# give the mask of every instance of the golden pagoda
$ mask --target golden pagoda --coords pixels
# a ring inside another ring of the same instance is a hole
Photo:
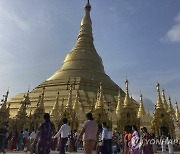
[[[123,100],[125,94],[121,88],[114,82],[113,82],[109,76],[105,73],[103,63],[101,58],[98,54],[93,43],[92,23],[90,15],[91,7],[89,0],[85,6],[85,13],[83,18],[81,22],[80,31],[78,35],[77,40],[73,48],[67,55],[62,65],[62,67],[49,78],[29,92],[29,96],[31,103],[26,110],[28,117],[31,112],[31,118],[36,117],[36,127],[42,117],[38,114],[46,112],[50,112],[52,117],[53,117],[54,112],[58,112],[52,107],[56,104],[53,103],[56,102],[57,93],[60,92],[59,96],[58,101],[59,106],[62,106],[62,102],[64,102],[62,111],[66,113],[61,114],[61,118],[65,116],[70,118],[70,122],[74,122],[74,115],[73,118],[70,114],[73,109],[73,104],[77,98],[76,94],[78,90],[78,93],[80,102],[78,103],[81,108],[82,115],[92,110],[92,100],[97,97],[99,83],[103,84],[103,102],[102,102],[105,114],[108,109],[114,112],[116,107],[116,97],[118,94],[119,89]],[[10,117],[13,118],[18,114],[18,110],[21,106],[21,102],[25,93],[22,93],[17,95],[10,100],[11,105],[10,110]],[[95,112],[102,110],[98,106]],[[100,103],[99,99],[95,100]],[[43,95],[41,93],[43,88]],[[109,118],[106,116],[107,120]],[[39,104],[37,105],[38,100]]]
[[[107,122],[108,124],[110,120],[108,116],[108,110],[105,109],[104,102],[105,102],[104,98],[103,87],[101,81],[100,83],[99,90],[98,90],[96,103],[94,109],[93,114],[94,112],[94,117],[98,124],[102,124],[102,122]]]
[[[140,127],[140,121],[138,117],[137,116],[137,109],[136,104],[133,99],[129,97],[129,90],[128,86],[129,82],[126,78],[125,84],[126,86],[126,93],[125,98],[123,103],[123,107],[122,111],[118,111],[120,107],[119,106],[120,101],[119,101],[117,106],[116,109],[116,114],[120,114],[117,119],[118,119],[117,121],[117,125],[120,131],[123,132],[125,131],[123,130],[130,130],[132,126],[132,125],[136,125],[139,129]]]
[[[72,129],[80,129],[85,119],[85,114],[91,111],[93,114],[95,119],[98,123],[107,122],[110,127],[116,128],[123,134],[124,129],[128,129],[132,125],[137,125],[137,127],[144,126],[148,127],[152,126],[152,130],[159,136],[164,128],[174,136],[174,125],[170,116],[169,116],[167,111],[171,112],[172,108],[169,105],[169,111],[164,92],[163,91],[161,100],[159,83],[157,86],[157,100],[155,112],[153,118],[151,116],[145,109],[143,105],[142,95],[140,98],[140,105],[131,97],[130,99],[128,87],[129,83],[127,79],[125,83],[126,87],[126,92],[123,91],[105,72],[102,60],[95,48],[92,30],[92,23],[90,15],[91,7],[89,0],[84,8],[85,10],[84,16],[81,21],[80,28],[76,43],[70,52],[66,56],[61,68],[57,71],[49,78],[27,93],[21,93],[12,98],[9,102],[7,102],[8,92],[3,100],[3,104],[0,110],[0,122],[5,121],[10,121],[10,126],[16,128],[19,130],[26,126],[30,129],[35,128],[36,129],[43,120],[43,114],[46,112],[50,113],[51,119],[55,124],[56,128],[58,129],[62,123],[64,117],[68,118],[69,124]],[[177,120],[179,121],[179,113],[177,106],[175,115]],[[19,124],[22,118],[24,121]]]
[[[174,138],[175,136],[175,129],[172,117],[169,114],[165,109],[163,105],[160,93],[160,84],[158,83],[156,84],[157,92],[157,99],[155,107],[155,109],[152,121],[151,122],[151,126],[152,130],[155,134],[159,136],[164,135],[168,136],[166,135],[170,134],[170,136]]]

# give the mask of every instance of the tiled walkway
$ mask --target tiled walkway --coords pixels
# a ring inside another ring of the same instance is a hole
[[[5,154],[19,154],[17,153],[22,154],[31,154],[28,152],[26,153],[22,151],[17,151],[19,152],[15,151],[9,151]],[[67,154],[81,154],[84,152],[80,151],[78,152],[74,153],[76,152],[70,152],[72,153],[67,152]],[[55,151],[53,151],[49,154],[59,154],[59,152]],[[170,154],[168,152],[164,153],[163,153],[159,151],[158,154]],[[174,154],[180,154],[180,152],[174,152]],[[92,153],[95,154],[96,154],[96,152]]]

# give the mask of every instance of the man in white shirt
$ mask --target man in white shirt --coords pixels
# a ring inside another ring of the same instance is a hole
[[[108,131],[108,141],[107,139],[108,145],[108,152],[111,154],[112,152],[112,139],[113,133],[109,127],[107,127]]]
[[[36,133],[34,129],[33,129],[29,137],[30,140],[34,140],[36,137]]]
[[[102,127],[103,127],[102,134],[102,140],[103,146],[102,144],[101,154],[108,154],[108,130],[105,122],[103,122]]]
[[[71,131],[71,129],[69,125],[67,124],[68,120],[67,118],[63,118],[63,124],[58,132],[54,137],[55,138],[56,138],[60,136],[60,146],[59,144],[60,148],[60,154],[65,154],[65,147],[68,140],[68,136],[70,135]]]
[[[26,129],[23,133],[23,146],[25,147],[27,143],[29,135],[28,129]]]

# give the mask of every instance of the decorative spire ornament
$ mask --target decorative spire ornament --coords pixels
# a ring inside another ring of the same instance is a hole
[[[167,110],[168,106],[166,100],[164,89],[162,91],[162,103],[165,110]]]
[[[171,97],[169,95],[168,102],[168,106],[167,111],[171,116],[172,117],[176,119],[175,114],[175,112],[171,102]]]
[[[129,82],[126,78],[125,84],[126,86],[126,93],[124,101],[124,107],[130,106],[131,105],[130,101],[129,92],[128,86]]]
[[[138,113],[138,118],[139,118],[143,117],[146,113],[143,103],[143,101],[142,97],[143,97],[141,93],[140,97],[140,101]]]
[[[163,108],[162,101],[160,94],[160,84],[158,83],[156,84],[157,92],[157,98],[156,105],[156,109],[161,108]]]

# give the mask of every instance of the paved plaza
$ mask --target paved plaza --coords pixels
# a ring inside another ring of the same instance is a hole
[[[9,151],[5,154],[17,154],[18,153],[20,154],[24,154],[26,153],[22,151]],[[67,154],[81,154],[84,152],[80,151],[78,152],[67,152]],[[59,152],[57,151],[53,151],[49,154],[59,154]],[[158,154],[170,154],[168,152],[164,153],[163,153],[160,151],[158,151]],[[174,154],[180,154],[180,152],[176,152],[178,151],[174,152]],[[27,152],[26,154],[30,154],[30,152]],[[94,154],[96,154],[95,150],[93,153]],[[122,154],[121,152],[120,154]],[[1,153],[0,152],[0,154],[1,154]]]

